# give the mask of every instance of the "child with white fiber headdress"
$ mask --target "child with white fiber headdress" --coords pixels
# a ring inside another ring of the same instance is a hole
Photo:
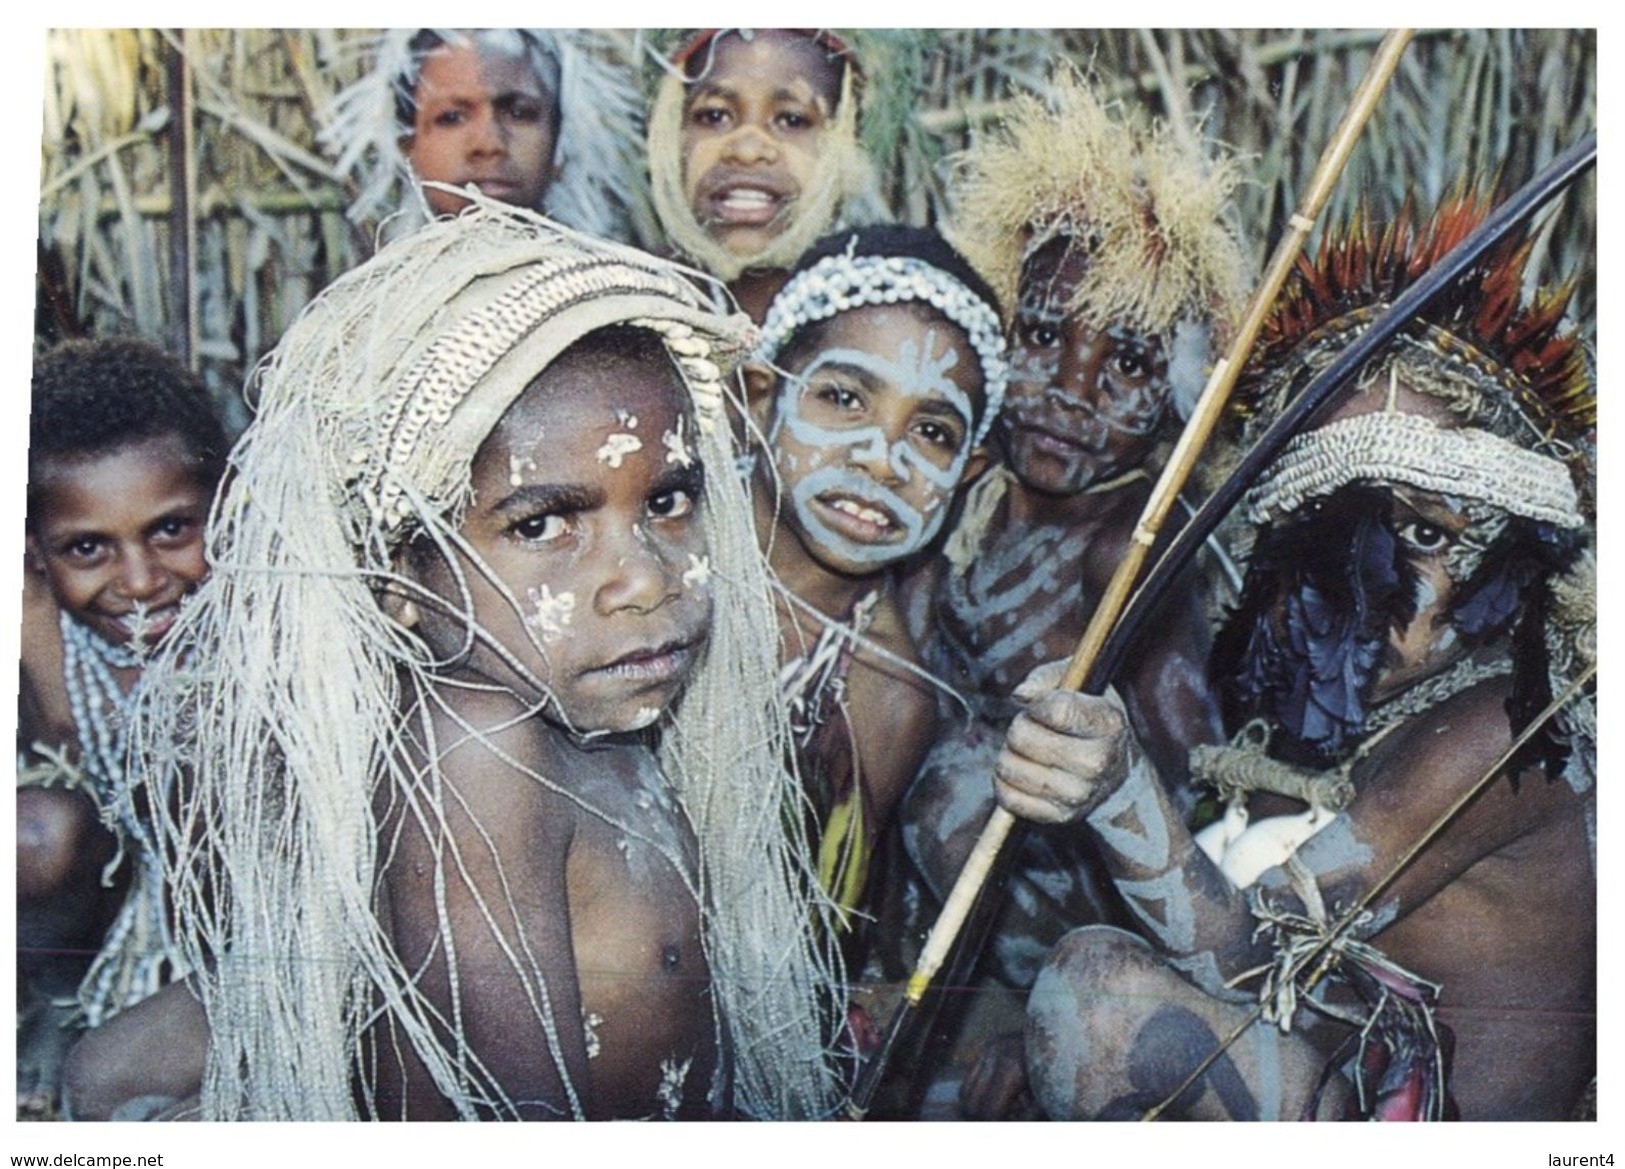
[[[669,244],[680,255],[725,281],[741,307],[758,322],[803,252],[831,229],[855,222],[849,213],[870,185],[870,165],[858,139],[862,69],[847,43],[827,29],[704,29],[691,36],[670,54],[649,115],[647,160],[653,203]]]
[[[379,37],[373,69],[334,99],[322,139],[338,155],[337,167],[357,188],[348,213],[356,221],[375,220],[398,210],[411,227],[432,216],[454,214],[469,204],[462,196],[424,183],[440,183],[461,188],[473,183],[488,197],[547,214],[576,229],[612,239],[650,238],[654,227],[639,190],[642,165],[642,109],[634,76],[609,36],[590,30],[538,29],[390,29]]]
[[[708,313],[686,275],[642,253],[566,233],[531,215],[487,204],[388,246],[313,302],[259,377],[259,415],[234,455],[235,474],[210,534],[216,572],[184,623],[220,668],[175,680],[150,711],[150,729],[186,724],[193,742],[173,765],[188,786],[171,829],[176,904],[210,1034],[200,1109],[207,1118],[821,1117],[835,1104],[827,1054],[835,974],[802,834],[784,719],[773,699],[769,588],[720,413],[724,372],[747,344],[748,323]]]

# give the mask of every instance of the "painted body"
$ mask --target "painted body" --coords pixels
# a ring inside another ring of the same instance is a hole
[[[606,441],[636,429],[672,433],[688,421],[680,382],[662,353],[628,356],[576,349],[556,360],[512,405],[476,454],[459,558],[480,640],[466,651],[461,620],[433,612],[436,594],[456,604],[454,578],[436,552],[409,553],[410,572],[426,587],[417,624],[431,648],[452,662],[433,708],[433,741],[415,734],[409,751],[452,792],[444,825],[420,828],[401,809],[378,809],[396,848],[387,864],[381,914],[407,963],[426,963],[425,984],[449,1012],[457,1002],[472,1046],[528,1116],[568,1116],[573,1100],[591,1117],[705,1116],[727,1108],[701,932],[695,839],[648,745],[631,734],[655,721],[681,690],[709,635],[712,594],[691,569],[706,556],[703,467],[672,464],[658,443],[601,456]],[[450,1113],[410,1053],[381,1034],[372,1038],[385,1052],[380,1109],[428,1119]],[[446,969],[439,897],[447,898],[459,966],[455,984]],[[520,974],[499,952],[518,946],[536,954],[536,974]],[[545,995],[557,1029],[548,1035],[530,1002]],[[501,896],[495,883],[528,891],[517,901]],[[494,922],[475,911],[479,900],[494,906]],[[440,858],[448,849],[463,860],[451,869]],[[530,467],[513,486],[508,469]]]
[[[411,801],[386,788],[375,796],[381,848],[376,910],[384,932],[444,1019],[456,1018],[468,1052],[521,1117],[665,1118],[724,1115],[731,1105],[702,932],[696,839],[675,792],[641,734],[678,697],[706,643],[711,623],[711,590],[691,572],[705,558],[703,466],[669,464],[661,446],[642,446],[613,467],[594,452],[635,413],[658,433],[691,424],[684,385],[653,337],[641,353],[590,344],[566,351],[525,389],[479,448],[471,470],[473,493],[451,548],[412,542],[398,555],[402,578],[381,599],[395,622],[416,632],[442,664],[423,692],[403,694],[402,750],[420,779]],[[153,1105],[182,1116],[195,1108],[209,1025],[187,985],[174,984],[90,1036],[73,1054],[81,1070],[138,1053],[173,1072],[148,1086],[85,1074],[79,1115],[105,1115],[142,1090],[165,1095]],[[456,1113],[392,1021],[363,1036],[374,1107],[381,1118],[444,1119]]]
[[[1254,794],[1252,823],[1221,852],[1222,872],[1163,791],[1144,786],[1132,814],[1113,813],[1115,795],[1088,816],[1114,879],[1137,917],[1150,950],[1082,931],[1057,949],[1039,986],[1055,1000],[1106,993],[1142,1005],[1111,1015],[1094,1009],[1072,1019],[1035,995],[1028,1031],[1028,1068],[1047,1111],[1062,1118],[1158,1105],[1204,1052],[1191,1048],[1177,1059],[1174,1014],[1199,1020],[1204,1034],[1226,1035],[1246,1013],[1218,981],[1270,957],[1239,887],[1255,882],[1275,902],[1298,912],[1297,896],[1279,863],[1295,850],[1334,914],[1392,875],[1397,863],[1509,746],[1509,680],[1504,674],[1467,682],[1368,739],[1351,761],[1355,800],[1334,818],[1278,797]],[[1595,870],[1587,835],[1596,797],[1585,778],[1563,783],[1524,765],[1515,779],[1498,778],[1392,879],[1357,933],[1400,967],[1445,988],[1435,1018],[1454,1035],[1449,1092],[1463,1119],[1556,1119],[1568,1115],[1591,1072],[1587,1055],[1595,1044]],[[1413,606],[1399,610],[1367,688],[1370,701],[1398,698],[1472,660],[1491,663],[1512,653],[1505,629],[1472,647],[1447,634],[1463,582],[1451,574],[1474,530],[1462,501],[1408,487],[1390,486],[1386,522],[1414,586]],[[1194,1117],[1294,1116],[1306,1107],[1320,1068],[1349,1030],[1312,1015],[1301,1016],[1290,1035],[1256,1027],[1174,1112]],[[1325,420],[1393,409],[1424,414],[1443,427],[1462,426],[1461,417],[1402,382],[1387,387],[1379,380]],[[1335,1115],[1350,1104],[1350,1086],[1335,1079],[1320,1115]],[[1104,1050],[1113,1053],[1069,1080],[1060,1071]],[[1286,628],[1282,609],[1267,610],[1275,627]]]
[[[1167,364],[1159,340],[1120,327],[1098,330],[1068,307],[1087,267],[1087,252],[1062,235],[1032,254],[1022,271],[1016,319],[1010,334],[1011,382],[996,433],[1002,449],[1003,490],[978,523],[975,551],[956,564],[938,555],[908,580],[910,625],[933,668],[969,700],[972,712],[947,729],[908,793],[903,814],[910,827],[911,854],[939,895],[945,894],[975,839],[963,825],[984,822],[994,800],[985,770],[959,766],[957,741],[996,740],[1020,708],[1011,693],[1037,665],[1070,655],[1129,544],[1157,468],[1151,464],[1168,410]],[[1141,741],[1161,770],[1180,776],[1189,745],[1218,740],[1218,720],[1201,671],[1208,636],[1197,587],[1174,590],[1140,653],[1134,654],[1117,682]],[[1032,877],[1034,914],[1011,908],[996,928],[997,946],[1011,954],[1038,954],[1070,927],[1113,913],[1099,864],[1063,834],[1026,833],[1018,869]],[[1003,963],[1003,975],[1018,985],[1029,985],[1038,965],[1030,959]]]
[[[759,366],[752,374],[757,424],[768,444],[753,481],[753,495],[771,566],[790,595],[779,607],[787,668],[814,649],[825,627],[804,605],[836,623],[848,623],[861,603],[866,624],[844,674],[839,712],[803,761],[831,806],[819,814],[855,828],[850,900],[858,900],[873,847],[932,738],[934,701],[927,685],[914,672],[919,656],[904,630],[890,571],[920,551],[940,529],[961,482],[986,461],[971,439],[984,392],[981,365],[964,332],[927,304],[911,302],[854,308],[805,329],[784,349],[782,375]]]

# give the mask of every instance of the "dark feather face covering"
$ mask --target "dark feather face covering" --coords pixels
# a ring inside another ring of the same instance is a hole
[[[1309,503],[1269,524],[1259,533],[1241,598],[1215,642],[1209,673],[1224,697],[1224,716],[1232,733],[1253,719],[1263,718],[1275,727],[1270,754],[1294,764],[1323,767],[1340,763],[1364,736],[1390,640],[1432,604],[1435,594],[1418,565],[1423,552],[1391,488],[1359,483]],[[1584,543],[1581,532],[1517,516],[1475,501],[1464,506],[1468,527],[1438,550],[1451,580],[1450,597],[1434,623],[1449,626],[1461,657],[1510,635],[1515,667],[1508,714],[1518,728],[1551,699],[1546,648],[1541,632],[1550,608],[1548,579],[1574,565]]]
[[[1378,488],[1350,487],[1269,525],[1259,536],[1240,601],[1214,645],[1210,671],[1224,698],[1224,714],[1231,731],[1260,716],[1276,726],[1272,754],[1293,763],[1321,766],[1337,762],[1360,736],[1372,688],[1391,632],[1409,623],[1417,609],[1418,579],[1392,529],[1392,496]]]
[[[1419,712],[1489,671],[1512,675],[1505,709],[1516,734],[1594,657],[1595,384],[1586,350],[1564,316],[1573,284],[1524,291],[1534,244],[1510,239],[1434,300],[1354,378],[1343,405],[1321,424],[1296,436],[1248,493],[1246,511],[1251,549],[1243,592],[1215,643],[1209,671],[1232,732],[1260,719],[1270,728],[1270,754],[1302,766],[1336,766],[1378,727]],[[1323,238],[1318,255],[1302,258],[1271,313],[1231,402],[1232,441],[1242,450],[1407,287],[1488,214],[1488,198],[1461,189],[1427,216],[1408,206],[1382,230],[1365,212]],[[1552,776],[1594,737],[1594,702],[1588,696],[1572,704],[1531,747]]]

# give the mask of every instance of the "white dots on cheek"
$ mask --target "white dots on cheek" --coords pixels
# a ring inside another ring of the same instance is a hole
[[[635,430],[638,425],[638,420],[637,416],[623,409],[618,408],[615,412],[616,422],[627,430]]]
[[[576,596],[567,590],[554,594],[548,584],[544,583],[538,587],[527,590],[527,598],[533,606],[533,611],[524,618],[526,625],[535,631],[544,643],[556,641],[567,635],[576,605]]]

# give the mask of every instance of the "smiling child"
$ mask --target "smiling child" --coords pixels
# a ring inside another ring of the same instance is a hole
[[[650,114],[648,158],[655,207],[668,238],[678,252],[725,281],[741,306],[757,321],[803,251],[834,225],[844,202],[858,191],[869,171],[857,140],[859,70],[847,46],[832,34],[810,30],[709,30],[691,39],[672,58]]]
[[[167,637],[184,602],[205,578],[203,527],[224,462],[226,442],[214,404],[200,381],[172,358],[142,341],[111,339],[64,344],[36,360],[32,386],[19,718],[18,863],[20,968],[27,989],[44,997],[70,995],[86,967],[82,955],[101,952],[79,990],[84,1022],[92,1025],[152,993],[173,971],[165,937],[161,883],[134,810],[135,777],[128,771],[122,747],[148,657]],[[20,1068],[19,1093],[46,1108],[54,1094],[54,1050],[72,1031],[42,1037],[38,1058]],[[130,859],[117,882],[102,882],[102,871],[123,846]]]
[[[990,291],[965,261],[932,230],[890,227],[834,234],[809,251],[768,311],[761,345],[746,375],[763,444],[751,479],[758,524],[778,584],[785,659],[781,682],[797,730],[803,765],[821,821],[820,873],[827,889],[849,910],[861,904],[874,842],[933,735],[934,697],[901,620],[892,574],[897,566],[922,552],[941,529],[960,488],[987,461],[982,443],[1004,394],[1005,370],[998,314]]]

